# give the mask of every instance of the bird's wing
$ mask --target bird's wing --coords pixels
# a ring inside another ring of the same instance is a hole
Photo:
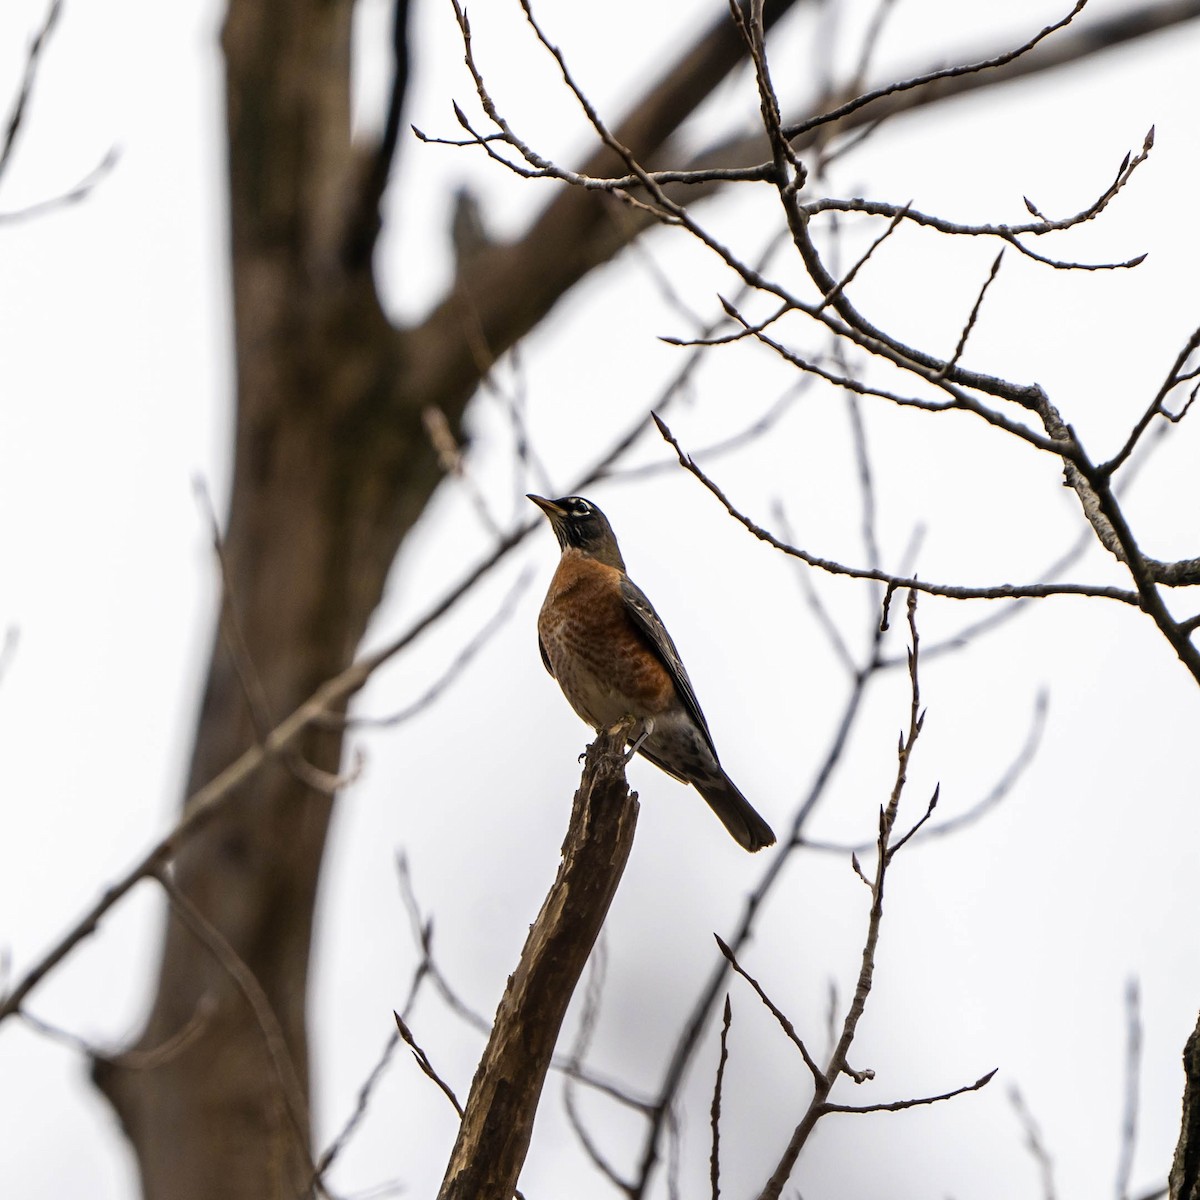
[[[636,584],[626,576],[621,577],[621,594],[627,611],[638,629],[644,634],[652,649],[668,671],[687,712],[703,734],[709,748],[716,758],[716,752],[706,720],[701,710],[691,682],[674,643],[650,601]]]
[[[541,657],[545,668],[552,678],[556,678],[543,641],[539,633],[538,638],[538,644]]]

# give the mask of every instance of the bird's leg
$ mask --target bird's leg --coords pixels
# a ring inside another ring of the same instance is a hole
[[[637,737],[630,745],[625,756],[625,761],[628,762],[638,751],[645,742],[651,735],[654,729],[654,721],[653,717],[647,717],[641,724],[641,730]]]

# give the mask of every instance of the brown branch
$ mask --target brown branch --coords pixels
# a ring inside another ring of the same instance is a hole
[[[631,221],[614,222],[604,196],[576,187],[564,189],[542,210],[518,241],[493,247],[475,258],[455,289],[405,339],[411,354],[405,399],[461,391],[463,402],[474,388],[469,362],[463,352],[462,296],[469,296],[484,340],[496,356],[511,346],[540,321],[560,297],[589,272],[612,257],[654,219],[648,213],[633,213]],[[744,45],[724,13],[683,50],[647,90],[630,104],[629,115],[614,127],[612,139],[640,159],[654,155],[745,56]],[[601,178],[630,173],[621,159],[604,145],[579,166],[576,176]],[[803,0],[772,0],[765,13],[770,27]],[[641,182],[635,172],[630,182]]]
[[[907,612],[910,640],[909,668],[910,696],[908,725],[899,742],[895,780],[887,803],[880,808],[875,869],[870,882],[871,905],[855,989],[843,1021],[839,1037],[825,1067],[816,1080],[812,1098],[770,1177],[759,1194],[759,1200],[778,1200],[791,1174],[800,1153],[825,1112],[831,1090],[841,1075],[846,1073],[858,1083],[872,1077],[872,1072],[851,1070],[848,1057],[873,987],[874,973],[882,922],[886,877],[893,860],[892,838],[899,810],[899,804],[907,782],[909,764],[924,723],[919,680],[919,636],[916,619],[917,594],[909,590]]]
[[[154,1070],[174,1060],[208,1030],[217,1012],[217,1003],[211,993],[201,997],[188,1021],[162,1042],[142,1050],[132,1049],[110,1056],[98,1056],[98,1061],[109,1063],[124,1071]],[[28,1016],[22,1011],[21,1017]]]
[[[818,312],[838,298],[856,277],[862,268],[870,259],[876,251],[898,228],[909,206],[903,206],[893,217],[883,232],[876,238],[845,275],[840,278],[833,288],[825,294],[817,308]]]
[[[1186,1043],[1182,1056],[1185,1081],[1182,1105],[1181,1132],[1176,1146],[1169,1178],[1169,1193],[1172,1200],[1200,1200],[1200,1017]]]
[[[1074,228],[1099,216],[1129,181],[1134,173],[1148,158],[1154,144],[1155,131],[1153,126],[1145,136],[1141,150],[1136,156],[1126,153],[1113,181],[1097,199],[1073,215],[1057,219],[1049,219],[1025,202],[1039,220],[1021,224],[963,224],[914,209],[911,204],[903,206],[858,198],[824,197],[802,205],[802,212],[810,218],[826,212],[855,213],[905,220],[950,236],[985,237],[1000,238],[1037,260],[1053,265],[1078,269],[1108,269],[1133,267],[1144,261],[1145,255],[1119,263],[1097,264],[1064,263],[1035,254],[1018,241],[1020,235],[1041,236]]]
[[[718,936],[714,935],[721,953],[730,965],[734,972],[746,980],[764,1005],[775,1019],[787,1037],[798,1049],[815,1082],[819,1086],[826,1082],[825,1075],[810,1053],[791,1022],[769,997],[756,979],[749,974],[739,963],[730,947]]]
[[[518,965],[500,1003],[489,1040],[472,1084],[458,1136],[439,1194],[439,1200],[510,1200],[527,1152],[537,1106],[563,1017],[615,892],[632,844],[638,805],[624,778],[624,744],[627,725],[600,733],[588,749],[580,787],[576,794],[559,872],[528,937]]]
[[[1048,708],[1048,698],[1045,691],[1040,691],[1037,695],[1029,729],[1024,742],[1000,777],[984,796],[966,810],[915,833],[914,842],[921,843],[954,833],[978,821],[1000,803],[1008,795],[1034,759],[1044,733]],[[864,853],[870,847],[870,843],[842,844],[806,839],[801,842],[807,848],[821,852],[851,855]],[[896,660],[888,659],[881,666],[887,668]],[[923,650],[923,656],[927,659],[930,651]]]
[[[1071,11],[1059,21],[1045,27],[1030,39],[1015,49],[974,63],[931,71],[923,75],[888,85],[857,97],[833,110],[813,116],[805,121],[787,127],[783,132],[790,140],[800,137],[822,126],[837,122],[878,101],[906,91],[926,87],[931,84],[963,76],[982,73],[989,74],[1027,54],[1046,38],[1069,24],[1087,4],[1088,0],[1078,0]]]
[[[0,1023],[19,1011],[24,1000],[58,964],[95,931],[104,915],[140,881],[156,872],[172,859],[182,845],[227,805],[239,787],[265,763],[278,757],[308,728],[363,687],[376,670],[398,654],[444,614],[519,543],[536,524],[530,521],[495,547],[493,552],[432,608],[402,634],[376,652],[366,655],[316,689],[309,698],[274,728],[263,741],[247,749],[225,769],[189,797],[174,828],[104,892],[85,914],[52,946],[0,1000]]]
[[[824,1113],[864,1114],[882,1112],[897,1112],[921,1106],[930,1105],[983,1089],[994,1077],[999,1069],[994,1069],[972,1083],[935,1095],[858,1106],[828,1103],[821,1106]]]
[[[710,1110],[711,1141],[710,1164],[711,1200],[719,1200],[720,1192],[720,1140],[719,1133],[723,1082],[725,1070],[728,1059],[728,1037],[731,1025],[732,1015],[730,996],[726,994],[719,1045],[719,1055]]]
[[[435,1070],[423,1049],[417,1043],[409,1028],[399,1013],[393,1013],[399,1035],[412,1052],[414,1059],[421,1070],[430,1080],[434,1082],[446,1097],[461,1120],[464,1116],[464,1109],[451,1087]]]
[[[1042,598],[1059,595],[1072,595],[1115,600],[1134,606],[1141,606],[1138,594],[1124,589],[1067,583],[1040,583],[1025,585],[999,585],[988,587],[971,587],[933,583],[913,577],[901,577],[876,569],[857,568],[818,557],[778,539],[735,508],[722,491],[683,450],[680,444],[663,421],[655,414],[655,421],[664,439],[675,449],[681,464],[702,483],[722,504],[730,515],[756,537],[784,553],[831,574],[882,582],[896,589],[907,589],[952,599],[995,599]]]
[[[1120,450],[1110,459],[1097,468],[1106,476],[1110,476],[1126,462],[1155,416],[1166,415],[1163,405],[1167,396],[1182,379],[1191,378],[1191,373],[1184,375],[1184,368],[1193,354],[1200,345],[1200,328],[1196,328],[1179,352],[1166,377],[1150,404],[1134,426]]]
[[[408,915],[413,938],[422,954],[402,1014],[406,1014],[412,1006],[420,982],[428,978],[448,1008],[466,1024],[480,1032],[489,1033],[493,1024],[471,1008],[456,991],[435,959],[433,952],[433,919],[423,917],[414,889],[406,855],[397,855],[397,870],[403,902]],[[568,1079],[587,1087],[645,1115],[652,1110],[652,1105],[646,1100],[630,1094],[617,1085],[586,1070],[578,1060],[581,1051],[577,1045],[570,1055],[555,1058],[550,1065]]]
[[[774,351],[787,362],[807,374],[815,375],[834,385],[864,396],[873,396],[897,405],[929,412],[964,411],[977,416],[1041,451],[1068,457],[1074,450],[1073,445],[1049,438],[987,406],[962,389],[947,382],[948,363],[936,369],[905,361],[881,343],[851,327],[832,320],[823,312],[790,302],[788,310],[807,312],[825,323],[834,335],[843,338],[940,388],[951,396],[947,401],[905,395],[868,385],[854,376],[831,371],[789,349],[749,323],[727,304],[727,310],[745,327],[742,336],[751,336]]]
[[[837,765],[841,762],[866,694],[868,684],[878,667],[882,634],[878,621],[872,618],[864,665],[853,673],[852,684],[825,755],[817,767],[811,784],[797,807],[790,830],[745,901],[740,918],[727,942],[735,953],[750,940],[761,907],[779,882],[794,850],[801,844],[801,832],[827,790]],[[696,998],[665,1068],[643,1142],[638,1171],[638,1183],[631,1200],[643,1200],[656,1167],[664,1125],[670,1127],[674,1101],[731,968],[729,962],[721,956]]]
[[[947,362],[944,374],[947,374],[956,367],[966,347],[967,342],[976,325],[983,301],[991,285],[995,280],[1003,260],[1003,249],[995,259],[984,282],[981,287],[967,320],[961,332],[953,354]]]
[[[479,325],[496,354],[512,344],[583,275],[608,259],[654,220],[648,213],[634,214],[619,226],[606,218],[606,211],[595,191],[583,192],[581,183],[556,197],[518,240],[481,255],[463,283],[477,307]],[[838,130],[876,124],[882,117],[955,98],[979,88],[1071,64],[1200,16],[1200,0],[1162,0],[1106,20],[1092,21],[1039,44],[1033,51],[990,71],[940,80],[937,85],[893,94],[839,121]],[[671,190],[685,187],[655,170],[670,153],[668,140],[687,114],[687,103],[699,104],[701,89],[714,87],[743,52],[731,22],[723,20],[709,30],[673,64],[659,84],[633,106],[637,116],[615,128],[615,139],[646,163],[651,182]],[[411,378],[415,390],[425,394],[434,379],[448,380],[464,370],[458,301],[448,297],[409,338],[416,355]],[[711,195],[724,183],[739,178],[768,180],[772,164],[761,165],[766,143],[762,134],[729,138],[686,160],[684,174],[713,171],[711,178],[687,189],[691,200]],[[575,174],[602,181],[613,176],[613,156],[602,149]],[[624,171],[613,183],[596,185],[604,190],[637,186],[642,176]],[[766,6],[766,25],[777,17],[774,4]],[[436,328],[448,335],[445,341],[430,340]],[[819,129],[799,139],[800,147],[818,135]],[[576,182],[555,166],[553,177]],[[932,74],[925,70],[905,73],[907,77]],[[978,56],[990,62],[1004,55]],[[547,260],[546,246],[556,247]]]

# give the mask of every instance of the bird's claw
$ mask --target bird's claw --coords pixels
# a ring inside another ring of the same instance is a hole
[[[625,761],[628,762],[639,750],[651,734],[653,732],[654,724],[653,718],[647,718],[641,724],[641,731],[637,737],[630,745],[625,755]]]

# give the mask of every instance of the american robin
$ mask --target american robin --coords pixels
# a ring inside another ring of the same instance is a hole
[[[647,597],[629,578],[613,531],[603,512],[578,495],[554,500],[528,495],[548,517],[562,551],[538,620],[539,645],[543,662],[578,715],[596,730],[612,726],[631,716],[637,720],[630,734],[631,747],[676,779],[694,785],[733,836],[746,850],[755,851],[775,843],[773,832],[721,768],[707,723],[674,643]]]

